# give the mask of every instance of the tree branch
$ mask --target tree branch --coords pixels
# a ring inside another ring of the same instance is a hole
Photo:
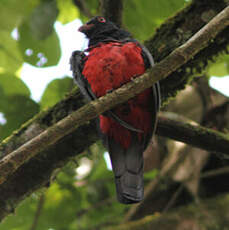
[[[122,23],[122,16],[123,4],[123,0],[101,0],[101,9],[102,15],[110,20],[120,27],[121,27]]]
[[[228,6],[182,46],[173,51],[172,53],[159,63],[154,66],[151,71],[135,79],[131,82],[123,86],[111,93],[89,103],[60,121],[20,147],[16,150],[9,154],[0,161],[0,185],[15,171],[25,162],[40,152],[45,150],[49,146],[53,145],[62,138],[76,130],[80,126],[97,117],[98,115],[103,113],[124,102],[138,94],[144,90],[152,86],[155,82],[164,78],[184,64],[203,48],[222,30],[229,25],[229,6]],[[222,143],[227,143],[228,139],[225,137],[221,136]],[[225,151],[229,151],[227,147]],[[218,139],[219,135],[217,135]]]
[[[198,125],[194,125],[187,123],[168,118],[167,116],[161,115],[159,118],[158,127],[156,133],[161,136],[165,136],[172,139],[203,149],[207,151],[212,152],[219,154],[223,154],[224,158],[228,158],[229,150],[229,138],[225,135],[220,132],[210,129]],[[176,130],[176,132],[173,131]]]
[[[75,5],[75,6],[79,8],[79,9],[86,17],[91,18],[93,16],[90,11],[87,7],[84,0],[73,0],[73,2]]]
[[[33,222],[30,228],[30,230],[36,230],[37,228],[38,222],[41,215],[42,211],[45,201],[45,195],[43,192],[40,196],[37,207],[37,210],[36,210]]]

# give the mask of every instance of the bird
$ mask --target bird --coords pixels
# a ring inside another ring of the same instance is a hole
[[[107,148],[110,157],[115,179],[117,198],[120,203],[127,204],[137,203],[143,200],[144,196],[143,173],[143,153],[152,137],[155,132],[157,121],[157,115],[160,108],[160,86],[158,81],[150,88],[145,90],[133,98],[122,104],[100,115],[97,120],[98,131],[105,147]],[[153,59],[147,48],[134,39],[128,31],[121,28],[116,25],[108,19],[102,16],[96,16],[81,26],[78,30],[85,35],[89,39],[88,48],[83,51],[74,51],[70,59],[70,64],[74,79],[82,94],[90,101],[94,100],[109,93],[143,74],[146,70],[154,65]]]

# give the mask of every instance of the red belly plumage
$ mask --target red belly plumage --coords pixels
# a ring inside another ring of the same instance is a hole
[[[145,72],[145,65],[141,53],[141,48],[134,42],[123,43],[115,42],[109,42],[111,43],[100,44],[94,48],[90,49],[89,53],[86,59],[83,71],[83,75],[87,80],[90,85],[92,90],[97,97],[101,97],[111,90],[118,88],[131,80],[131,78],[141,75]],[[120,118],[135,128],[144,131],[138,134],[138,138],[141,143],[142,135],[146,135],[151,131],[152,121],[150,109],[151,89],[148,89],[143,92],[124,104],[119,106],[113,110]],[[100,126],[101,132],[115,139],[116,142],[120,143],[123,148],[127,149],[131,142],[131,131],[122,126],[111,118],[101,115],[100,118]]]

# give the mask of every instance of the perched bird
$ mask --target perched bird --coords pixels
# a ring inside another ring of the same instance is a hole
[[[109,153],[115,177],[117,197],[120,202],[127,204],[139,202],[143,199],[144,192],[143,187],[143,153],[156,128],[157,119],[157,115],[160,105],[160,93],[159,82],[152,87],[144,91],[128,101],[105,113],[99,116],[98,121],[98,130]],[[136,40],[132,38],[128,32],[120,28],[105,18],[100,16],[96,16],[79,28],[80,32],[84,33],[89,40],[89,47],[84,52],[80,51],[73,52],[70,62],[75,80],[84,96],[89,100],[93,100],[106,94],[144,73],[146,69],[154,65],[152,56],[147,49]]]

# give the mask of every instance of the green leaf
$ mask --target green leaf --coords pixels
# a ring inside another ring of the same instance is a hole
[[[8,73],[4,74],[0,74],[0,87],[3,91],[5,97],[7,97],[15,94],[16,95],[23,95],[29,97],[30,95],[30,91],[29,89],[23,81],[19,78],[15,76]],[[1,101],[0,104],[1,106]]]
[[[2,68],[3,72],[9,72],[13,73],[21,67],[23,63],[23,59],[19,49],[18,50],[18,46],[17,41],[12,38],[10,32],[4,31],[5,30],[0,30],[0,68]]]
[[[76,194],[78,193],[76,188],[75,187],[73,192],[73,190],[66,189],[62,189],[57,183],[53,183],[46,193],[46,201],[44,206],[42,218],[39,223],[37,230],[49,229],[51,227],[54,229],[58,230],[63,229],[69,229],[69,227],[68,227],[75,218],[75,214],[77,209],[77,207],[80,203],[79,200],[79,196]],[[60,210],[64,210],[64,212],[60,212]]]
[[[144,173],[144,179],[148,179],[153,180],[158,174],[158,170],[156,169],[153,170],[146,173]]]
[[[37,195],[33,195],[22,202],[20,206],[17,208],[16,213],[16,217],[15,215],[11,215],[6,218],[1,224],[0,226],[0,230],[21,230],[30,229],[32,222],[33,221],[39,197]]]
[[[31,99],[27,97],[28,96],[13,94],[15,95],[5,96],[4,99],[4,105],[2,102],[1,105],[0,112],[2,112],[7,121],[4,125],[0,127],[0,139],[2,139],[6,137],[11,134],[14,130],[19,128],[22,124],[31,118],[37,113],[39,112],[39,105]]]
[[[67,93],[72,89],[73,85],[73,83],[72,78],[68,77],[66,77],[62,79],[56,79],[49,83],[45,90],[45,91],[41,99],[40,103],[43,109],[44,108],[49,107],[55,104],[62,99],[63,99],[66,94]]]
[[[53,30],[53,26],[56,20],[58,14],[58,10],[56,5],[56,1],[54,0],[50,1],[45,1],[35,8],[31,15],[30,22],[30,28],[31,32],[34,36],[36,38],[39,40],[45,39],[50,35],[52,34]]]
[[[144,40],[153,34],[155,30],[167,17],[171,16],[182,7],[186,4],[185,0],[154,0],[152,3],[152,0],[146,0],[142,1],[136,0],[130,1],[124,1],[124,22],[128,29],[134,36],[140,40]]]
[[[29,98],[30,94],[30,90],[27,87],[22,80],[13,75],[7,74],[0,74],[0,111],[4,116],[7,122],[0,126],[0,139],[4,138],[11,134],[12,131],[20,127],[20,125],[29,119],[35,114],[39,111],[39,105]]]
[[[103,156],[101,156],[97,161],[93,168],[91,173],[90,174],[88,178],[89,181],[92,182],[98,180],[102,180],[109,179],[113,178],[113,173],[107,169],[107,166]],[[102,155],[102,151],[101,154]]]
[[[41,67],[45,67],[55,65],[57,64],[60,58],[61,52],[58,36],[54,30],[51,35],[47,38],[42,40],[38,40],[33,34],[29,25],[26,21],[19,28],[20,39],[19,40],[18,45],[24,60],[32,65]]]
[[[25,0],[21,1],[15,0],[1,0],[0,3],[0,29],[3,30],[10,32],[16,27],[20,24],[20,22],[28,16],[33,9],[39,2],[39,0]]]
[[[91,10],[92,14],[97,13],[98,13],[99,8],[100,4],[98,0],[87,0],[89,1],[85,1],[85,4],[87,8]]]
[[[208,72],[209,76],[215,76],[222,77],[228,75],[229,75],[229,57],[228,55],[224,55],[220,57],[217,61],[217,62],[213,64],[209,67]]]
[[[70,22],[79,17],[79,10],[75,7],[77,6],[73,5],[73,1],[71,0],[57,0],[58,10],[59,8],[59,14],[57,20],[64,24]]]
[[[170,16],[174,15],[176,12],[187,4],[187,0],[153,0],[155,1],[149,0],[140,1],[138,0],[134,0],[130,1],[124,1],[123,8],[123,18],[125,27],[138,39],[142,41],[152,36],[156,29],[164,20]],[[94,0],[89,0],[85,2],[86,7],[91,11],[93,15],[99,14],[99,5],[98,1]],[[82,21],[89,20],[83,15],[79,15]]]

